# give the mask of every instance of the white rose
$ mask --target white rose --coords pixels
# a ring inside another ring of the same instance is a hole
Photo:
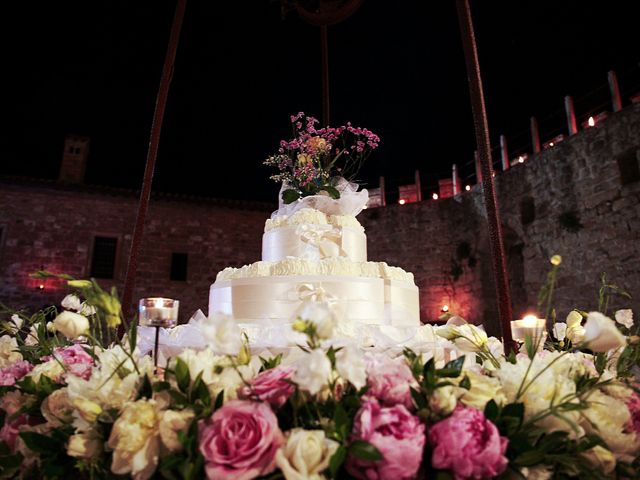
[[[15,335],[19,332],[23,324],[23,319],[17,314],[13,314],[10,318],[10,319],[13,324],[14,325],[9,325],[10,332]]]
[[[320,480],[325,478],[322,472],[327,469],[331,458],[339,446],[338,442],[326,438],[323,430],[306,430],[295,428],[288,433],[286,444],[281,447],[276,453],[276,463],[286,480]]]
[[[455,408],[457,404],[457,398],[455,394],[454,387],[449,385],[435,389],[429,400],[429,407],[436,414],[444,416],[449,415]]]
[[[456,347],[465,352],[477,352],[482,350],[487,345],[488,339],[486,332],[483,329],[471,324],[468,324],[456,327],[456,337],[453,341]]]
[[[614,321],[599,312],[589,312],[585,326],[585,330],[584,341],[588,348],[595,352],[603,352],[625,346],[626,344],[626,338],[617,328]]]
[[[332,372],[331,363],[322,349],[315,349],[308,354],[300,358],[296,365],[296,370],[292,380],[302,388],[308,391],[312,394],[316,394],[327,384]]]
[[[356,389],[360,389],[366,385],[367,379],[365,362],[360,350],[352,345],[348,345],[340,350],[336,353],[336,369],[341,377],[351,383]]]
[[[53,359],[46,362],[39,364],[35,365],[34,367],[28,375],[28,376],[32,378],[34,382],[38,383],[42,375],[46,376],[55,381],[59,379],[65,372],[64,368],[58,360]]]
[[[616,459],[612,452],[599,445],[598,445],[582,453],[582,455],[589,465],[597,469],[606,475],[610,474],[615,470],[616,464]]]
[[[67,454],[72,457],[78,458],[89,459],[97,457],[103,451],[103,441],[98,437],[91,433],[79,433],[71,436],[67,447]]]
[[[316,329],[317,336],[322,339],[328,339],[333,337],[336,324],[335,316],[329,306],[324,302],[316,302],[310,301],[304,303],[302,308],[298,314],[298,317],[304,321],[307,321],[313,323]]]
[[[488,401],[492,399],[496,401],[499,405],[506,403],[506,398],[498,379],[479,373],[472,369],[467,369],[464,373],[458,380],[462,380],[465,374],[469,379],[471,386],[470,390],[462,389],[462,395],[460,398],[460,402],[467,406],[483,411]]]
[[[70,402],[67,388],[66,387],[54,391],[41,403],[41,411],[44,418],[51,424],[55,426],[59,426],[64,423],[71,423],[72,421],[73,407]]]
[[[566,337],[567,329],[567,324],[563,322],[556,322],[553,327],[553,334],[555,338],[559,341],[563,341]]]
[[[3,335],[0,339],[0,368],[8,367],[19,361],[23,359],[22,355],[17,351],[17,343],[16,338],[9,335]]]
[[[532,467],[525,467],[521,469],[522,476],[528,480],[550,480],[553,475],[553,470],[550,466],[543,465]]]
[[[68,310],[72,310],[79,313],[82,309],[82,303],[78,296],[74,294],[69,294],[64,297],[61,303],[62,307]]]
[[[628,328],[630,328],[634,325],[633,318],[633,313],[631,309],[623,309],[615,312],[615,321],[623,325]]]
[[[82,315],[68,311],[63,311],[53,320],[53,327],[55,330],[60,332],[69,339],[74,339],[86,334],[89,330],[89,322],[87,318]]]
[[[188,409],[180,411],[170,410],[163,411],[160,418],[159,429],[160,436],[163,443],[171,453],[182,449],[182,445],[178,439],[178,431],[186,432],[190,425],[195,415],[193,411]]]

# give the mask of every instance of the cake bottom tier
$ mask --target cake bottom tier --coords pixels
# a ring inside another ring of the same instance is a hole
[[[285,324],[290,323],[303,301],[311,299],[325,300],[334,306],[344,320],[351,323],[399,326],[420,326],[418,288],[414,285],[388,279],[339,276],[271,276],[217,281],[210,287],[209,308],[209,316],[219,313],[230,315],[238,322],[264,326]]]

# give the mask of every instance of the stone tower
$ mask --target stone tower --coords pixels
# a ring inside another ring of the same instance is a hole
[[[67,135],[65,138],[63,157],[59,174],[59,180],[63,182],[76,183],[83,183],[85,174],[89,148],[90,138],[76,135]]]

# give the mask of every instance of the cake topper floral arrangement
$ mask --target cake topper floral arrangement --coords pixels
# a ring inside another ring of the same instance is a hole
[[[270,176],[272,180],[283,183],[282,199],[286,205],[301,198],[313,195],[327,195],[335,199],[340,198],[340,191],[335,187],[340,178],[352,180],[373,150],[377,148],[380,140],[378,136],[366,128],[352,126],[350,122],[343,126],[315,128],[320,121],[301,112],[291,117],[294,137],[290,140],[281,140],[277,154],[270,156],[264,161],[264,165],[275,166],[280,173]]]

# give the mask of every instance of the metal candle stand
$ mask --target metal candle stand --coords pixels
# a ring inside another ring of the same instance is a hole
[[[154,364],[157,371],[158,363],[158,358],[159,338],[160,328],[171,328],[176,326],[178,317],[179,301],[173,299],[158,297],[153,297],[149,298],[144,298],[139,301],[139,324],[143,326],[155,327],[155,337],[153,354]]]

